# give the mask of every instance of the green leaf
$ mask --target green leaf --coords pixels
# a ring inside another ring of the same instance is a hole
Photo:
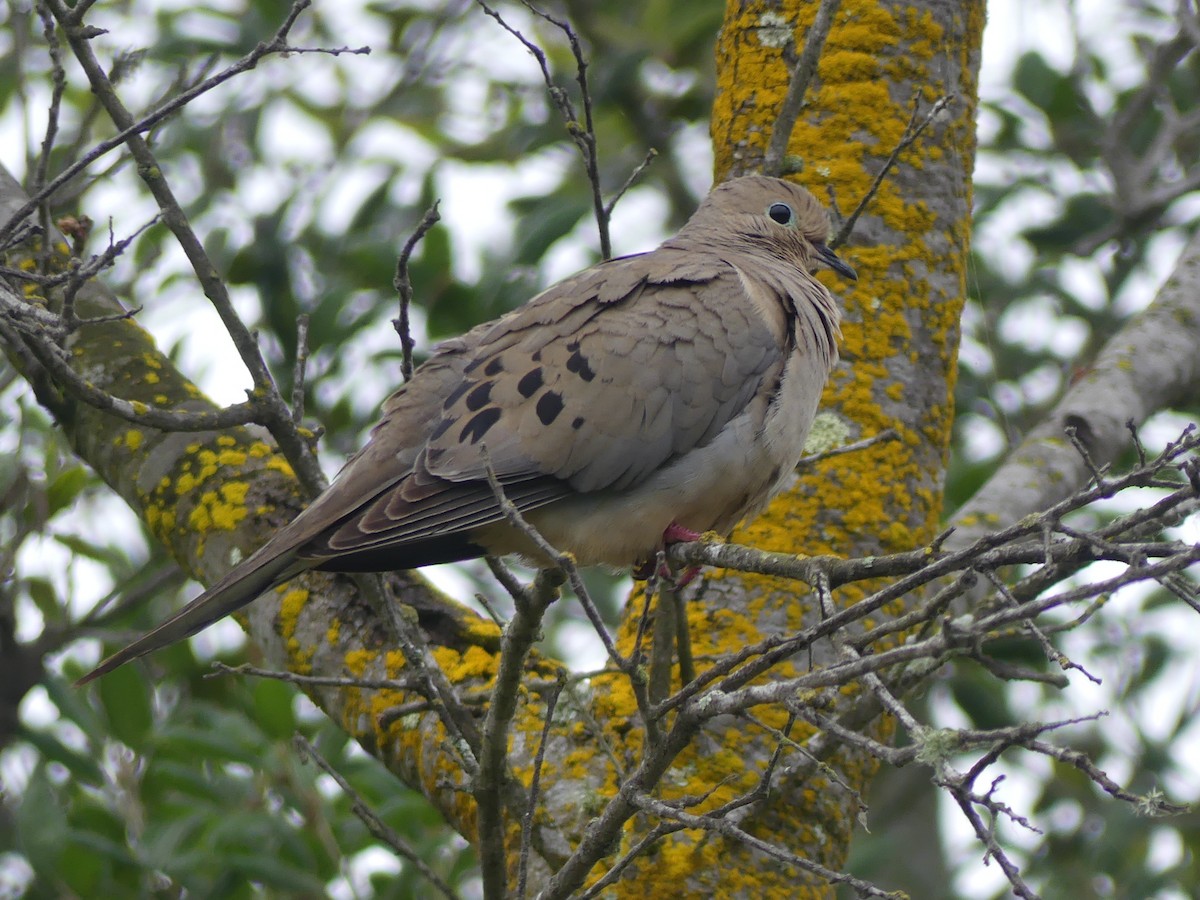
[[[74,466],[59,473],[51,482],[46,490],[46,497],[48,508],[48,517],[52,517],[59,512],[73,503],[82,491],[94,480],[90,471],[81,466]]]
[[[581,193],[565,195],[561,192],[549,203],[538,203],[537,214],[524,216],[515,253],[515,260],[520,263],[533,264],[541,260],[550,246],[569,233],[588,212],[591,206],[590,200]]]
[[[103,780],[103,774],[99,765],[93,757],[77,751],[65,744],[50,732],[30,729],[23,729],[20,733],[23,739],[38,750],[45,762],[56,762],[63,766],[75,776],[92,785],[100,785]]]
[[[174,799],[189,798],[208,804],[214,799],[213,783],[203,768],[198,767],[197,762],[204,757],[193,757],[185,761],[178,761],[165,758],[160,754],[155,756],[152,765],[148,767],[141,784],[143,797],[149,806],[166,803],[169,796]]]
[[[63,606],[54,587],[48,579],[40,577],[31,577],[23,580],[23,586],[39,611],[48,622],[57,622],[62,620],[64,615]]]
[[[1054,68],[1038,53],[1030,51],[1022,55],[1014,70],[1014,88],[1051,118],[1067,113],[1076,101],[1076,95],[1070,78]]]
[[[324,896],[324,885],[322,881],[304,872],[269,854],[263,853],[227,854],[222,858],[222,865],[233,871],[242,873],[249,879],[267,886],[296,893],[306,893],[316,896]]]
[[[145,681],[144,669],[134,666],[123,666],[98,681],[98,694],[113,736],[135,750],[142,749],[153,724],[153,715],[151,707],[151,692]]]
[[[197,708],[193,719],[185,724],[171,724],[154,730],[158,752],[179,760],[198,758],[210,759],[214,762],[240,762],[257,769],[261,762],[261,746],[263,736],[254,723],[239,714],[221,712],[206,708]]]
[[[87,558],[109,567],[117,567],[126,560],[124,553],[116,547],[107,547],[93,543],[77,535],[69,534],[53,534],[55,541],[70,550],[73,554]]]
[[[255,721],[268,737],[278,740],[287,740],[295,733],[297,725],[293,709],[294,689],[285,683],[274,679],[258,679],[253,688],[254,714]]]
[[[1012,724],[1011,714],[1007,707],[1007,700],[998,683],[987,673],[964,669],[950,683],[951,691],[955,701],[970,718],[976,728],[998,728]]]
[[[97,891],[108,868],[107,861],[91,847],[72,842],[66,845],[56,866],[56,874],[71,888],[75,895],[80,897],[97,896]]]
[[[1067,251],[1086,236],[1104,230],[1113,221],[1114,215],[1109,199],[1093,194],[1083,194],[1070,198],[1060,217],[1049,225],[1028,229],[1024,236],[1040,250]]]
[[[67,818],[60,801],[46,776],[45,766],[37,766],[27,785],[15,814],[18,843],[33,868],[40,873],[48,873],[57,869],[64,847],[63,838],[67,829]]]
[[[47,674],[42,683],[51,701],[58,709],[63,718],[75,723],[88,737],[94,746],[100,746],[107,734],[100,718],[87,699],[87,692],[76,689],[70,682],[56,676]]]

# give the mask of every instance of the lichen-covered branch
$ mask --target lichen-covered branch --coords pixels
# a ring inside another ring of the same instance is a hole
[[[976,786],[1005,752],[1032,752],[1071,764],[1116,798],[1160,814],[1175,809],[1155,795],[1136,797],[1087,761],[1046,741],[1054,722],[985,730],[935,730],[908,707],[904,694],[955,663],[1056,687],[1085,672],[1053,647],[1056,634],[1071,626],[1045,613],[1068,610],[1081,621],[1106,592],[1151,579],[1200,609],[1193,577],[1200,550],[1163,532],[1163,525],[1200,502],[1195,434],[1121,475],[1111,475],[1077,421],[1076,465],[1097,483],[1080,481],[1038,515],[951,541],[938,534],[970,216],[973,125],[982,4],[823,3],[830,29],[806,91],[799,91],[790,49],[804,43],[818,4],[730,1],[718,53],[719,98],[714,117],[719,177],[757,169],[785,98],[804,94],[803,118],[785,129],[787,158],[802,161],[801,181],[850,210],[846,252],[862,275],[857,288],[839,291],[847,308],[842,360],[825,399],[824,442],[799,472],[795,489],[727,544],[699,542],[670,548],[669,562],[710,567],[692,586],[637,596],[611,639],[568,557],[530,591],[497,568],[499,582],[517,598],[517,615],[499,623],[466,611],[406,572],[388,578],[389,600],[344,578],[311,574],[252,603],[244,621],[266,659],[407,784],[421,791],[482,852],[485,895],[590,896],[612,891],[645,895],[828,896],[838,882],[871,896],[886,893],[843,872],[847,849],[877,764],[924,766],[955,797],[992,855],[1003,857],[987,818],[1023,821],[996,790]],[[236,428],[173,367],[100,284],[22,268],[41,248],[25,244],[8,259],[0,334],[17,366],[41,366],[63,433],[200,581],[210,582],[295,512],[301,493],[291,465],[257,429]],[[610,652],[605,670],[576,675],[534,647],[551,585],[572,584]],[[71,7],[49,2],[121,135],[144,168],[154,160],[140,136],[148,120],[132,121],[86,42],[86,2]],[[1158,491],[1150,504],[1088,528],[1064,519],[1106,496],[1133,488]],[[568,26],[550,19],[569,36],[585,112],[561,105],[586,162],[594,148],[583,55]],[[158,172],[147,178],[181,242],[198,242]],[[992,657],[993,640],[1027,639],[1045,662],[1020,666]],[[277,393],[254,417],[299,434]],[[1123,567],[1103,580],[1063,582],[1099,558]],[[206,292],[220,296],[219,276],[202,254],[191,258]],[[0,211],[27,207],[12,183],[0,181]],[[976,590],[985,598],[963,615],[950,614],[954,600]],[[199,434],[173,432],[184,416],[202,416]],[[906,731],[910,745],[889,747],[889,722]],[[1024,890],[1019,871],[1002,857],[1014,891]],[[611,213],[592,178],[598,219]],[[556,91],[544,53],[538,57],[551,92]],[[74,291],[72,316],[61,313],[67,291]],[[974,754],[966,773],[948,763]],[[255,386],[272,386],[264,367]]]
[[[1133,318],[1107,342],[1094,361],[1036,428],[1029,434],[955,516],[952,544],[959,545],[1052,505],[1067,497],[1091,476],[1087,460],[1072,446],[1065,429],[1072,428],[1095,464],[1106,465],[1131,444],[1127,423],[1139,426],[1151,413],[1194,398],[1200,385],[1200,259],[1200,232],[1187,243],[1173,272],[1149,307]]]

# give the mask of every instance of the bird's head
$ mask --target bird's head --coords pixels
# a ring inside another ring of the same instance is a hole
[[[788,259],[810,273],[823,264],[849,280],[857,280],[854,270],[837,256],[827,245],[830,228],[829,214],[808,190],[785,180],[759,175],[751,175],[728,181],[714,189],[702,203],[685,229],[707,232],[712,239],[744,243]]]

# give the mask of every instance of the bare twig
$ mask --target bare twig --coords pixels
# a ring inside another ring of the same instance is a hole
[[[648,677],[648,696],[652,704],[657,704],[670,695],[673,663],[675,659],[675,644],[679,629],[678,618],[680,613],[675,590],[670,578],[658,578],[657,602],[654,608],[654,623]]]
[[[666,819],[673,819],[686,827],[715,832],[730,840],[742,843],[769,857],[821,878],[830,884],[846,884],[855,890],[860,897],[877,897],[898,900],[902,895],[898,893],[885,891],[870,883],[846,873],[835,871],[806,858],[787,851],[767,841],[752,835],[727,819],[713,816],[688,813],[669,804],[641,793],[634,798],[634,803],[643,810]]]
[[[300,753],[334,780],[351,801],[351,810],[364,824],[372,835],[412,865],[442,896],[455,900],[459,896],[424,860],[423,855],[375,814],[364,799],[337,770],[332,767],[306,738],[297,733],[294,738],[295,745]]]
[[[89,30],[77,13],[60,0],[45,0],[61,27],[94,92],[118,129],[126,135],[126,142],[138,166],[138,171],[158,204],[164,221],[175,236],[205,292],[216,310],[254,381],[255,390],[261,397],[263,420],[306,488],[315,494],[325,487],[326,479],[308,444],[299,434],[258,347],[256,339],[239,317],[215,266],[188,221],[147,142],[140,135],[139,121],[135,119],[117,95],[110,78],[94,53]],[[288,48],[287,37],[297,18],[309,4],[311,0],[296,0],[270,45],[279,53]]]
[[[899,440],[899,434],[895,429],[887,428],[875,435],[838,447],[802,457],[797,465],[797,469],[810,467],[821,461],[846,454],[860,451],[874,445]]]
[[[805,45],[790,74],[788,90],[777,116],[764,158],[762,169],[765,175],[778,176],[786,174],[783,170],[784,158],[810,83],[816,72],[817,64],[823,49],[835,15],[839,8],[841,0],[823,0],[806,35]]]
[[[394,600],[379,574],[361,574],[354,579],[363,596],[376,609],[382,612],[391,627],[394,638],[408,666],[419,680],[418,692],[435,701],[434,709],[445,728],[465,773],[472,778],[477,770],[482,738],[476,722],[459,697],[457,692],[435,659],[419,623],[415,610]]]
[[[616,667],[628,677],[640,711],[651,736],[656,736],[656,727],[648,694],[644,674],[634,660],[624,658],[618,651],[598,609],[592,600],[573,557],[556,549],[530,524],[507,496],[491,464],[486,445],[481,443],[480,448],[489,485],[507,521],[529,539],[545,560],[553,562],[566,576],[567,580]]]
[[[296,356],[293,368],[291,404],[292,421],[297,425],[302,424],[304,413],[304,389],[306,369],[309,354],[308,337],[310,318],[308,314],[301,314],[297,319],[296,348]]]
[[[546,752],[551,736],[551,729],[558,700],[567,683],[561,676],[547,697],[543,726],[533,764],[533,772],[529,790],[529,798],[521,821],[521,844],[518,863],[517,896],[518,900],[523,900],[527,892],[528,865],[533,829],[533,822],[540,796],[541,777]]]
[[[634,169],[621,187],[603,207],[603,213],[605,220],[609,220],[616,205],[633,185],[641,176],[658,155],[658,150],[650,148],[640,164]]]
[[[196,84],[98,144],[38,190],[32,193],[28,201],[16,210],[6,223],[0,223],[0,247],[8,246],[8,239],[31,212],[35,211],[40,203],[54,196],[58,190],[88,168],[94,162],[126,142],[131,136],[147,132],[174,113],[191,103],[194,99],[236,76],[255,67],[264,58],[269,55],[303,52],[288,45],[286,39],[296,18],[309,4],[310,0],[294,4],[281,28],[271,41],[261,43],[243,57],[219,73]],[[71,20],[80,21],[93,4],[89,3],[76,3],[69,11]],[[365,47],[344,52],[366,54],[371,50]]]
[[[393,282],[393,286],[399,297],[399,316],[391,321],[401,341],[402,353],[401,369],[403,379],[407,382],[413,375],[413,353],[415,345],[411,332],[409,314],[413,293],[409,271],[409,261],[416,246],[440,219],[438,208],[440,201],[436,201],[426,210],[414,231],[405,242],[398,257]]]
[[[280,681],[305,688],[325,687],[399,691],[418,691],[424,689],[420,679],[413,674],[394,679],[379,679],[348,677],[302,675],[288,671],[267,669],[246,664],[230,666],[215,660],[212,665],[214,671],[205,675],[204,678],[214,678],[226,675],[241,675]]]
[[[542,569],[532,587],[517,597],[515,614],[504,628],[497,672],[483,726],[478,769],[474,777],[473,792],[477,807],[480,861],[485,897],[501,900],[507,896],[507,831],[503,803],[503,790],[508,779],[507,762],[508,729],[515,713],[527,656],[541,632],[541,622],[546,610],[558,597],[558,589],[565,579],[564,573],[557,569]]]
[[[594,128],[592,104],[587,77],[588,63],[577,34],[568,22],[556,18],[525,0],[520,0],[532,13],[558,28],[568,40],[576,65],[576,80],[579,86],[583,115],[581,122],[567,92],[555,83],[546,54],[540,47],[507,22],[498,11],[482,0],[476,0],[481,9],[521,43],[538,63],[551,100],[565,123],[568,134],[578,149],[591,187],[594,213],[598,227],[601,258],[608,259],[612,254],[610,230],[611,204],[606,206],[603,199],[598,170],[597,145]]]
[[[517,508],[508,498],[490,463],[485,444],[481,444],[481,452],[484,458],[488,482],[507,521],[528,538],[547,561],[551,561],[566,574],[567,579],[602,641],[610,658],[622,670],[627,669],[628,663],[617,650],[614,642],[584,583],[573,558],[554,547],[528,522]]]
[[[859,217],[869,204],[902,152],[914,143],[926,129],[955,98],[951,94],[940,98],[935,102],[924,117],[918,122],[919,101],[914,101],[913,113],[902,137],[890,154],[872,183],[851,214],[843,221],[834,238],[829,241],[829,248],[835,250],[845,243],[852,231]]]
[[[54,26],[54,20],[43,3],[37,3],[36,9],[43,26],[43,33],[51,61],[52,73],[52,90],[50,103],[47,112],[47,123],[32,181],[32,190],[37,193],[46,182],[50,161],[51,153],[54,147],[58,131],[61,102],[66,86],[66,80],[57,33]],[[49,233],[49,210],[44,202],[38,206],[43,233]]]
[[[258,420],[263,414],[263,406],[258,400],[251,400],[215,411],[179,411],[159,409],[143,403],[121,399],[98,388],[71,367],[57,344],[43,338],[25,341],[32,356],[53,380],[54,386],[63,389],[75,398],[133,424],[169,431],[188,431],[193,432],[224,429]],[[56,325],[61,323],[61,318],[45,311],[32,312],[36,309],[0,281],[0,320],[12,321],[26,335],[30,329],[29,320],[49,317],[47,321]],[[52,398],[45,398],[56,407],[60,404]]]

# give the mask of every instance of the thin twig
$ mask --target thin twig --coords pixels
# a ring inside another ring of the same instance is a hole
[[[854,889],[860,897],[875,897],[898,900],[899,894],[886,891],[870,883],[849,874],[831,869],[809,859],[785,850],[744,830],[727,819],[706,815],[688,813],[669,804],[644,794],[633,797],[633,802],[646,812],[668,819],[672,819],[688,827],[717,833],[731,841],[741,843],[770,858],[817,876],[832,885],[845,884]]]
[[[484,896],[500,900],[507,896],[507,831],[502,793],[508,780],[507,751],[510,724],[516,711],[526,659],[535,641],[540,637],[542,620],[547,609],[558,598],[558,589],[565,579],[564,573],[557,569],[542,569],[538,574],[534,584],[517,599],[515,613],[503,630],[497,671],[482,730],[478,769],[473,780],[473,795],[476,800],[478,844]]]
[[[297,317],[296,346],[296,355],[293,368],[291,404],[292,421],[297,425],[301,424],[304,414],[304,392],[306,369],[309,354],[308,337],[310,318],[309,314],[302,314]]]
[[[275,680],[307,688],[326,687],[374,690],[409,691],[419,690],[423,687],[419,678],[414,675],[408,675],[394,679],[375,679],[369,678],[302,675],[288,671],[267,669],[246,664],[231,666],[215,660],[212,665],[213,671],[204,675],[206,679],[229,675],[247,676]]]
[[[649,700],[653,704],[657,704],[670,695],[673,663],[675,659],[675,642],[678,630],[678,612],[676,595],[670,578],[658,578],[657,601],[654,605],[654,621],[647,683]]]
[[[576,63],[576,80],[579,86],[584,118],[580,120],[567,92],[555,83],[545,52],[506,21],[499,12],[482,0],[475,0],[481,9],[520,42],[538,63],[549,95],[565,124],[567,132],[579,151],[591,189],[594,212],[598,227],[601,258],[606,259],[612,256],[610,229],[610,208],[604,204],[599,176],[591,97],[587,77],[588,64],[577,34],[567,21],[555,18],[526,0],[521,2],[533,13],[561,30],[567,39]]]
[[[1095,684],[1099,685],[1103,683],[1101,679],[1092,674],[1082,666],[1072,661],[1064,654],[1053,646],[1049,638],[1031,618],[1026,620],[1026,627],[1038,642],[1047,658],[1058,665],[1063,669],[1074,669],[1078,671]],[[991,570],[985,570],[984,574],[996,589],[999,596],[1003,598],[1010,606],[1018,606],[1019,602],[1012,594],[1007,585]]]
[[[1106,480],[1104,470],[1096,465],[1080,434],[1080,428],[1073,424],[1068,424],[1064,429],[1065,434],[1072,445],[1079,454],[1092,477],[1094,484],[1098,487],[1104,486]]]
[[[788,91],[778,113],[762,166],[763,173],[772,176],[782,176],[784,158],[810,83],[816,72],[818,62],[841,0],[823,0],[807,33],[804,47],[790,74]]]
[[[433,204],[426,210],[414,231],[405,242],[398,257],[393,282],[393,286],[399,297],[399,317],[391,321],[400,339],[402,351],[401,370],[405,383],[413,376],[413,354],[415,343],[412,337],[409,313],[413,294],[409,270],[409,261],[416,246],[436,223],[440,221],[439,200],[435,200]]]
[[[383,578],[378,574],[364,573],[354,577],[357,587],[369,604],[384,615],[406,664],[420,681],[419,693],[436,701],[435,710],[467,775],[473,777],[477,769],[482,738],[475,720],[458,695],[457,691],[435,659],[414,610],[395,601],[388,590]]]
[[[551,561],[567,575],[567,579],[593,625],[613,662],[623,671],[628,667],[628,663],[617,650],[614,642],[584,583],[573,558],[554,547],[526,520],[520,511],[509,499],[490,462],[486,446],[481,443],[480,448],[484,460],[487,479],[502,513],[510,524],[528,538],[547,561]]]
[[[641,162],[632,172],[620,188],[604,206],[603,212],[605,220],[610,220],[614,209],[616,205],[633,185],[641,176],[658,155],[658,151],[654,148],[650,148]]]
[[[53,18],[44,4],[36,3],[36,9],[43,26],[43,32],[51,62],[52,74],[52,92],[47,114],[46,126],[30,189],[36,193],[45,185],[51,157],[58,131],[62,97],[65,91],[66,80],[58,38]],[[49,211],[45,202],[39,205],[39,215],[44,233],[49,233]],[[46,255],[43,264],[49,259]]]
[[[901,153],[915,142],[924,131],[951,102],[955,99],[953,95],[946,95],[935,101],[926,116],[918,123],[919,101],[914,101],[913,113],[902,137],[887,159],[870,186],[851,214],[844,220],[833,239],[828,242],[829,249],[836,250],[845,242],[851,233],[859,217],[873,198],[889,172],[896,163]]]
[[[67,40],[93,91],[118,130],[127,135],[125,141],[137,165],[139,174],[157,203],[165,224],[170,228],[208,298],[212,303],[253,380],[255,393],[261,400],[262,422],[269,430],[305,488],[314,495],[326,486],[327,480],[308,443],[299,433],[258,346],[257,340],[238,315],[216,266],[192,228],[164,174],[164,170],[140,132],[146,119],[136,120],[120,99],[110,78],[93,51],[91,27],[83,24],[77,13],[60,0],[44,0],[66,34]],[[268,46],[280,53],[289,48],[287,38],[298,17],[310,4],[312,0],[295,0]]]
[[[286,37],[295,19],[311,1],[303,0],[293,5],[282,27],[271,41],[258,44],[254,49],[219,73],[202,81],[162,104],[127,127],[101,142],[66,168],[57,176],[31,195],[28,201],[16,210],[7,222],[0,224],[0,247],[7,246],[8,239],[16,228],[44,201],[54,196],[58,190],[88,168],[94,162],[125,143],[131,136],[149,131],[166,118],[189,104],[196,98],[238,75],[255,67],[265,57],[274,54],[288,54],[301,51],[287,44]],[[71,20],[79,20],[91,5],[76,3],[69,11]],[[370,54],[370,48],[365,47],[343,52]]]
[[[351,801],[351,810],[359,818],[374,837],[390,848],[399,856],[406,860],[443,896],[455,900],[459,895],[424,861],[423,854],[392,829],[372,810],[365,800],[349,783],[316,749],[303,735],[296,734],[293,740],[299,752],[334,780]]]
[[[43,340],[30,340],[25,342],[33,356],[51,377],[56,387],[66,391],[73,397],[95,408],[137,425],[168,431],[185,431],[192,432],[227,429],[259,420],[263,414],[263,405],[256,399],[213,411],[179,411],[159,409],[140,402],[124,400],[101,390],[71,367],[56,344]],[[33,307],[0,281],[0,318],[21,323],[30,317]],[[54,316],[54,321],[61,322],[60,317]]]
[[[899,434],[895,429],[887,428],[874,435],[848,444],[802,457],[797,464],[797,469],[810,467],[819,462],[846,454],[857,452],[875,445],[899,440]]]
[[[554,548],[526,519],[507,496],[503,486],[492,467],[486,444],[480,443],[480,449],[489,485],[506,520],[529,540],[545,560],[553,562],[558,569],[565,573],[576,597],[616,667],[627,676],[650,737],[657,737],[655,723],[643,673],[633,660],[624,658],[618,651],[598,609],[592,600],[573,557]]]
[[[551,729],[558,700],[567,684],[566,679],[560,676],[546,698],[543,726],[533,764],[533,771],[529,791],[529,799],[522,819],[521,842],[518,864],[517,895],[518,900],[524,900],[527,893],[527,877],[534,818],[540,797],[541,776],[545,758],[545,754],[551,739]]]

